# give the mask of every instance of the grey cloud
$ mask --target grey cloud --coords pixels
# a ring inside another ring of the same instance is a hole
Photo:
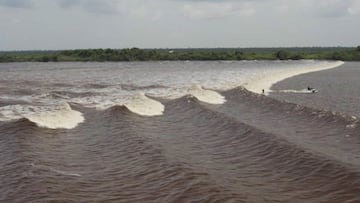
[[[19,8],[28,8],[32,7],[33,3],[31,0],[0,0],[0,6],[8,7]]]
[[[87,11],[96,13],[100,13],[109,14],[117,12],[116,7],[116,1],[112,0],[65,0],[58,0],[58,4],[63,8],[68,9],[66,8],[76,7],[80,7]]]
[[[300,0],[298,4],[295,3],[295,7],[300,8],[302,12],[303,11],[310,13],[315,16],[323,17],[328,18],[326,17],[332,18],[344,16],[349,14],[348,9],[351,4],[353,0],[340,0],[342,1],[336,0],[318,0],[316,4],[314,4],[310,0],[304,1],[302,3],[307,2],[303,5],[302,5]]]
[[[112,0],[50,0],[54,2],[58,5],[58,6],[64,9],[68,9],[76,7],[84,10],[88,12],[107,14],[110,14],[118,12],[117,7],[117,3],[121,2],[122,1]],[[25,8],[39,7],[39,8],[44,6],[45,4],[46,6],[45,0],[38,1],[32,0],[0,0],[0,7]]]
[[[276,2],[280,0],[175,0],[175,1],[192,2],[206,2],[221,3],[230,2],[243,3],[247,2],[245,3],[251,2],[249,3],[264,2],[268,1],[266,2],[272,1]]]
[[[58,4],[63,8],[69,8],[77,5],[81,5],[82,1],[80,0],[58,0]]]
[[[326,17],[339,17],[344,16],[349,14],[348,11],[348,9],[351,5],[351,1],[347,0],[343,0],[345,1],[337,2],[337,4],[331,5],[327,7],[324,8],[323,12],[323,16]]]
[[[62,8],[66,9],[74,7],[80,7],[87,11],[91,12],[100,13],[106,13],[104,14],[112,13],[116,12],[115,3],[117,2],[110,0],[63,0],[57,0],[57,2]]]
[[[0,33],[1,50],[48,49],[64,49],[109,47],[113,48],[140,47],[242,47],[273,46],[358,46],[359,40],[360,0],[228,0],[0,0],[0,27],[3,28]],[[29,9],[17,9],[13,8],[31,8]]]

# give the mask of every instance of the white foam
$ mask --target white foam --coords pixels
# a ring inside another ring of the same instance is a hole
[[[291,93],[306,94],[313,94],[314,92],[310,90],[306,89],[296,90],[291,89],[287,90],[280,90],[277,92]]]
[[[356,128],[357,126],[357,124],[355,123],[351,124],[346,125],[346,128]]]
[[[5,121],[17,120],[22,118],[21,114],[19,113],[17,113],[17,109],[21,109],[21,105],[13,105],[9,106],[6,106],[0,107],[0,121],[7,122]]]
[[[19,102],[22,104],[0,108],[0,121],[14,120],[30,116],[34,121],[36,117],[51,117],[56,120],[54,116],[48,116],[49,112],[54,112],[62,113],[53,108],[61,102],[77,103],[82,106],[102,110],[115,106],[127,105],[128,109],[141,115],[162,115],[164,106],[156,101],[149,99],[145,95],[157,98],[176,99],[191,94],[199,100],[211,104],[221,104],[227,101],[219,92],[242,86],[259,94],[263,88],[268,93],[272,84],[291,76],[307,72],[322,70],[340,65],[333,62],[305,60],[301,61],[241,61],[191,62],[187,63],[179,62],[108,64],[104,67],[94,63],[83,65],[78,63],[80,69],[56,68],[50,67],[36,68],[30,72],[18,70],[0,75],[0,79],[14,81],[38,81],[34,83],[16,83],[8,82],[9,86],[4,87],[4,92],[0,96],[0,100],[9,101],[13,103]],[[14,90],[20,90],[25,86],[34,93],[30,95],[14,94]],[[88,84],[106,84],[106,88],[93,88]],[[132,98],[139,89],[145,93],[138,98]],[[67,111],[69,118],[73,116],[79,118],[71,109]],[[142,67],[149,67],[154,74],[149,75],[147,69]],[[55,65],[66,67],[69,65],[60,63]],[[66,85],[42,85],[57,83]],[[199,84],[190,89],[191,84]],[[95,66],[88,69],[88,65]]]
[[[251,81],[244,85],[245,88],[251,91],[257,93],[261,93],[263,89],[264,91],[265,89],[265,94],[267,94],[272,91],[270,89],[272,85],[280,81],[293,76],[307,73],[325,70],[337,67],[345,63],[341,61],[332,62],[328,61],[323,61],[325,62],[319,62],[312,64],[311,64],[305,66],[289,68],[277,70],[267,73],[263,74],[259,74],[259,76]]]
[[[208,90],[204,90],[201,86],[197,85],[193,85],[191,89],[189,91],[190,94],[195,97],[199,100],[207,103],[214,104],[222,104],[226,102],[225,97],[220,94],[214,91]]]
[[[144,116],[153,116],[162,115],[164,111],[164,105],[157,101],[151,99],[145,96],[144,93],[138,93],[134,95],[132,99],[124,104],[124,106],[134,113]]]
[[[43,127],[53,129],[70,129],[75,128],[78,124],[83,122],[84,121],[84,117],[83,117],[81,112],[76,111],[72,110],[69,104],[68,103],[64,103],[64,104],[58,106],[54,109],[50,111],[33,113],[29,115],[25,115],[24,117],[32,122],[33,122],[40,127]]]

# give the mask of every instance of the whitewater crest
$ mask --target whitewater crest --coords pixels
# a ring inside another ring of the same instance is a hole
[[[290,93],[305,94],[312,94],[316,92],[316,91],[314,92],[310,90],[306,89],[296,90],[291,89],[287,90],[280,90],[276,92]]]
[[[159,102],[149,98],[145,96],[145,94],[141,92],[139,92],[134,95],[131,100],[124,104],[125,107],[131,111],[137,114],[144,116],[155,116],[162,115],[165,109],[164,105]]]
[[[7,121],[18,120],[24,118],[36,124],[37,126],[52,129],[71,129],[76,127],[80,123],[84,122],[84,118],[81,112],[76,111],[71,109],[70,105],[68,103],[64,103],[59,105],[53,106],[42,106],[20,105],[15,105],[5,106],[0,108],[0,121]]]
[[[58,106],[53,110],[51,111],[35,113],[34,114],[23,116],[27,119],[32,122],[33,122],[40,127],[43,127],[53,129],[70,129],[75,128],[78,124],[83,122],[84,120],[84,116],[83,118],[82,113],[71,109],[70,105],[67,103],[65,103]]]
[[[245,88],[255,93],[262,93],[262,89],[266,95],[271,91],[270,89],[272,85],[282,80],[298,75],[313,72],[325,70],[335,68],[344,64],[344,62],[342,61],[321,61],[323,62],[319,62],[307,65],[292,68],[280,69],[276,70],[272,72],[265,72],[261,74],[258,74],[257,77],[253,78],[244,85]]]
[[[208,90],[203,89],[200,85],[194,85],[190,88],[189,92],[191,95],[195,97],[199,100],[206,103],[215,104],[222,104],[226,102],[226,101],[225,97],[218,93],[214,91]]]

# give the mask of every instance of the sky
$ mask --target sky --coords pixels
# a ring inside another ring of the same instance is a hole
[[[337,46],[360,46],[360,0],[0,0],[0,50],[47,50],[97,48],[129,48],[133,47],[146,48],[204,48],[227,47],[274,47]]]

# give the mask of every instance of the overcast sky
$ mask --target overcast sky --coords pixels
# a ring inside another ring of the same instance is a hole
[[[234,47],[275,47],[302,46],[360,46],[360,0],[0,0],[0,50],[43,50],[89,48],[126,48],[130,47],[149,48],[171,48]]]

